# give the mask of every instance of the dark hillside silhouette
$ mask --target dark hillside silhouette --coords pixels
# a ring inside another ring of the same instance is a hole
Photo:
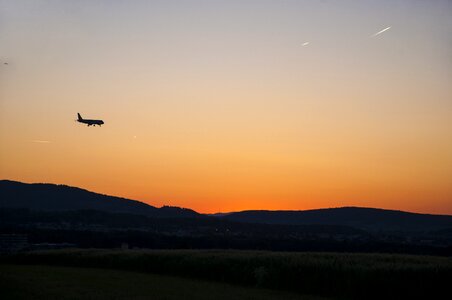
[[[436,215],[412,213],[400,211],[370,208],[350,207],[344,207],[340,208],[322,209],[299,211],[270,211],[262,210],[235,212],[220,217],[232,221],[255,223],[297,225],[312,225],[316,224],[349,226],[362,229],[374,231],[384,230],[385,231],[425,231],[438,230],[446,228],[452,228],[452,216],[444,215]]]
[[[62,185],[46,184],[27,184],[10,181],[0,181],[0,234],[18,234],[27,235],[32,249],[40,244],[70,244],[85,248],[118,248],[124,243],[132,247],[144,248],[177,249],[189,248],[202,249],[248,249],[292,251],[379,252],[448,255],[452,254],[452,216],[436,216],[367,208],[342,208],[305,211],[249,211],[215,215],[200,214],[189,209],[167,206],[159,208],[137,201],[94,193],[81,189]]]
[[[82,189],[64,185],[46,184],[27,184],[3,179],[0,183],[0,207],[5,208],[22,208],[45,211],[91,210],[96,210],[108,212],[136,214],[157,217],[195,217],[200,215],[193,210],[175,207],[167,207],[157,208],[147,204],[138,201],[117,197],[99,194]]]
[[[63,185],[47,184],[27,184],[13,181],[3,180],[0,183],[0,208],[17,209],[27,209],[41,211],[63,211],[96,210],[105,212],[141,215],[153,217],[196,217],[211,218],[244,223],[258,223],[276,225],[329,225],[350,227],[368,231],[419,232],[426,232],[447,230],[452,228],[452,216],[444,215],[436,215],[412,213],[400,211],[370,208],[350,207],[297,211],[269,211],[263,210],[247,211],[208,215],[200,214],[190,209],[168,206],[159,208],[134,200],[99,194],[82,189]]]

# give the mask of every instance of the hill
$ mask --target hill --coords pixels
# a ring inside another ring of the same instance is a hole
[[[273,211],[259,210],[235,212],[218,217],[233,221],[253,223],[296,225],[335,225],[348,226],[361,229],[375,231],[425,231],[438,230],[448,228],[452,228],[452,216],[446,215],[437,215],[413,213],[400,211],[369,208],[353,207],[344,207],[340,208],[322,209],[299,211]]]
[[[28,184],[14,181],[4,180],[0,180],[0,208],[22,208],[40,211],[64,211],[87,210],[96,210],[114,213],[123,213],[136,214],[157,217],[196,217],[201,215],[192,210],[183,208],[166,206],[159,208],[137,201],[123,198],[99,194],[82,189],[65,185],[45,184]]]
[[[45,184],[28,184],[14,181],[0,180],[0,208],[11,209],[26,209],[38,211],[67,211],[94,210],[111,213],[142,215],[150,217],[168,217],[172,218],[187,217],[201,217],[233,222],[262,224],[299,226],[304,225],[339,226],[375,232],[380,231],[407,232],[426,232],[448,230],[452,229],[452,216],[413,213],[400,211],[371,208],[349,207],[296,211],[278,211],[256,210],[206,215],[198,213],[190,209],[166,206],[159,208],[138,201],[95,193],[82,189],[65,185]]]
[[[452,216],[427,215],[378,209],[351,207],[302,211],[248,211],[209,215],[199,214],[189,209],[166,206],[159,208],[137,201],[94,193],[83,189],[61,185],[47,184],[27,184],[5,180],[0,182],[0,234],[22,234],[28,237],[30,249],[41,249],[39,245],[69,244],[84,248],[116,248],[125,243],[131,247],[161,249],[191,248],[204,249],[248,249],[292,251],[380,252],[450,255],[452,248]]]

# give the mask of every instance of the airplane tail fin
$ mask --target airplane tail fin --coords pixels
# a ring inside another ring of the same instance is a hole
[[[83,119],[79,113],[77,113],[78,117],[78,119],[79,121]]]

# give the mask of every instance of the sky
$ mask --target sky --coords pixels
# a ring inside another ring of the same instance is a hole
[[[0,0],[0,178],[28,182],[47,182],[76,186],[100,193],[136,199],[155,206],[170,205],[186,207],[205,213],[258,209],[306,209],[349,206],[375,207],[429,213],[452,214],[452,2],[445,0],[290,1],[286,0],[136,1],[26,1]],[[105,125],[93,128],[75,122],[77,111],[85,118],[104,119]]]

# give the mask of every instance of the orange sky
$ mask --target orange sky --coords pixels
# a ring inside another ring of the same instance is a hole
[[[354,205],[436,213],[452,214],[452,34],[452,4],[447,1],[418,2],[414,1],[341,1],[337,3],[309,1],[137,1],[133,3],[66,1],[0,1],[0,178],[30,182],[50,182],[77,186],[97,192],[140,200],[156,206],[166,204],[192,208],[201,212],[211,212],[253,209],[303,209]],[[101,118],[106,122],[102,128],[90,128],[74,122],[77,112],[88,118]],[[372,35],[389,26],[389,30],[377,36]]]

